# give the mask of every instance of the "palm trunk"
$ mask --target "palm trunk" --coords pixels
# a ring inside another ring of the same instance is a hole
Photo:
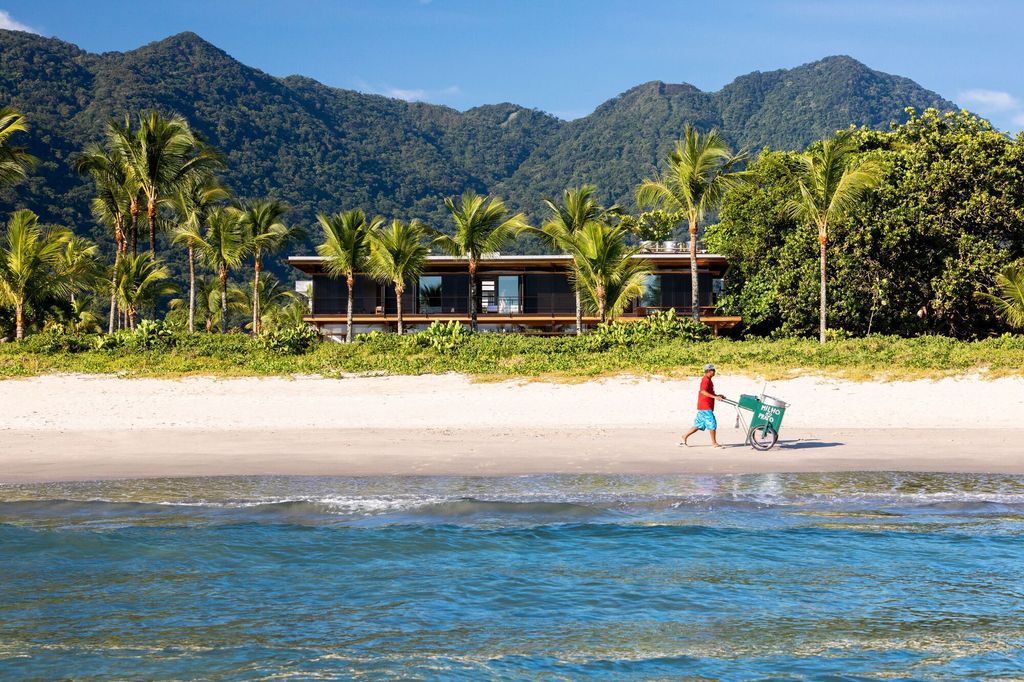
[[[195,333],[195,267],[194,248],[190,245],[188,249],[189,277],[189,299],[188,322],[188,327],[189,333]]]
[[[259,301],[259,284],[261,269],[261,258],[257,253],[254,263],[254,270],[252,324],[252,330],[253,334],[259,334],[261,331],[261,319]]]
[[[691,314],[694,321],[700,322],[699,289],[698,270],[696,240],[697,242],[697,225],[696,220],[691,218],[689,225],[689,231],[690,241],[689,246],[690,266],[691,288]]]
[[[221,306],[222,319],[221,320],[221,333],[224,334],[227,330],[227,271],[223,262],[220,266],[219,276],[220,282]]]
[[[117,303],[116,299],[117,285],[117,272],[121,257],[121,240],[119,239],[116,247],[114,267],[111,279],[111,285],[110,306],[108,322],[108,334],[114,333],[117,316]]]
[[[348,293],[347,302],[346,329],[346,343],[351,343],[352,339],[353,315],[354,276],[350,274],[347,278]]]
[[[132,249],[132,253],[133,257],[137,255],[138,227],[138,217],[139,209],[137,200],[132,200],[130,211],[131,217],[131,227],[130,234]]]
[[[16,340],[19,341],[23,340],[24,336],[24,304],[21,300],[16,303]]]
[[[576,335],[582,335],[582,318],[581,295],[579,289],[576,287],[575,294],[575,304],[576,326]]]
[[[596,289],[596,296],[599,309],[599,319],[602,324],[606,321],[606,310],[605,299],[606,299],[604,286],[599,284]]]
[[[471,332],[477,332],[478,328],[476,298],[476,261],[470,258],[469,265],[469,281],[470,285],[469,300],[469,307]]]
[[[822,345],[826,342],[826,315],[827,311],[826,272],[826,252],[827,234],[823,225],[819,236],[820,250],[820,331],[819,340]]]
[[[156,230],[155,225],[156,208],[154,200],[150,199],[147,212],[149,231],[150,252],[155,256],[155,234]]]
[[[397,331],[398,335],[402,335],[404,332],[403,316],[402,297],[404,293],[404,287],[401,283],[397,282],[395,283],[396,295],[397,327]]]

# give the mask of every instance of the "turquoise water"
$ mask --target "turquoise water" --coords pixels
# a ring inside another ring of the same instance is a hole
[[[513,679],[747,679],[759,677],[822,679],[1022,677],[1024,667],[1024,478],[1006,476],[875,474],[666,477],[563,476],[499,478],[216,478],[0,487],[0,679]]]

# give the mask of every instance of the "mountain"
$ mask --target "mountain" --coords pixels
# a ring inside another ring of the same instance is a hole
[[[239,196],[277,196],[293,206],[292,220],[310,224],[316,213],[358,206],[392,217],[420,217],[440,227],[446,223],[440,199],[469,189],[500,194],[513,208],[537,215],[541,196],[581,182],[597,183],[605,199],[628,203],[631,190],[641,178],[652,173],[687,121],[705,129],[717,126],[734,145],[750,148],[798,148],[849,124],[883,127],[904,117],[903,107],[954,109],[956,105],[904,78],[877,72],[848,57],[831,57],[792,69],[749,74],[710,94],[688,84],[644,83],[610,100],[582,119],[566,122],[543,112],[507,103],[483,106],[460,112],[445,106],[409,102],[329,87],[302,76],[277,78],[243,64],[193,33],[182,33],[126,53],[91,54],[61,40],[0,29],[0,102],[12,104],[26,114],[32,128],[22,143],[42,161],[31,180],[0,197],[0,210],[8,212],[15,204],[35,209],[45,220],[68,225],[106,241],[104,230],[92,224],[88,209],[91,185],[71,171],[70,159],[89,142],[100,140],[107,120],[150,108],[182,114],[226,159],[225,179]]]

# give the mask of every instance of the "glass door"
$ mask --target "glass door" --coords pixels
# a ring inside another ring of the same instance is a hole
[[[521,313],[520,290],[520,277],[515,275],[510,276],[499,276],[498,281],[498,312],[505,314]]]

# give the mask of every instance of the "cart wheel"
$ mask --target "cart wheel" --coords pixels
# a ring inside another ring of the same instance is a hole
[[[750,444],[755,450],[764,451],[768,450],[776,444],[778,439],[778,434],[770,424],[761,424],[751,429],[749,436]]]

